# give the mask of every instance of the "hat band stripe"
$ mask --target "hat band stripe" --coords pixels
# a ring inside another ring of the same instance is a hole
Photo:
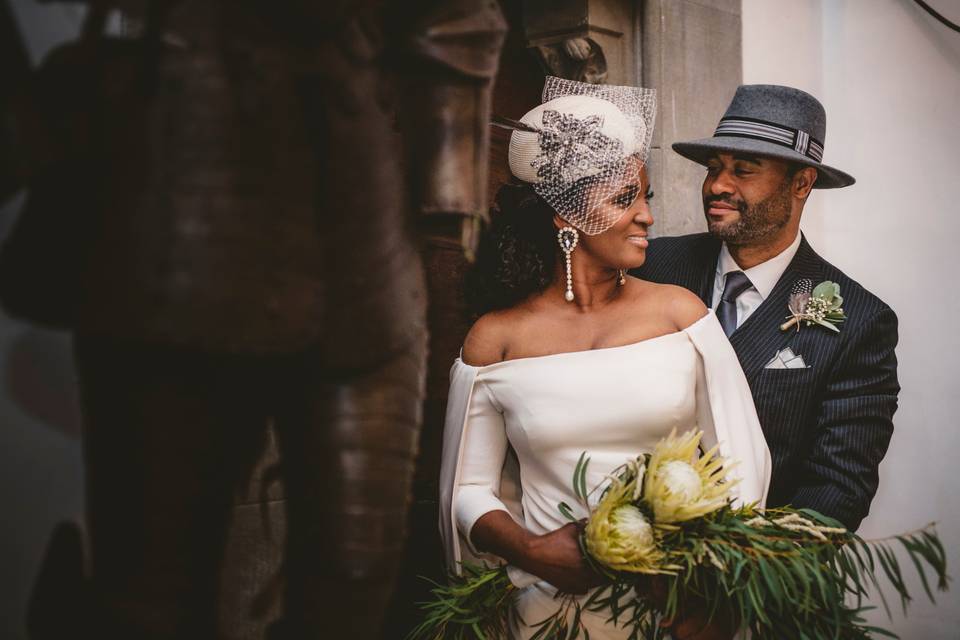
[[[819,162],[822,161],[824,150],[822,146],[816,140],[810,139],[810,145],[808,151],[808,155],[815,159]]]
[[[754,119],[732,118],[722,118],[715,132],[714,137],[745,137],[767,141],[789,148],[818,162],[822,161],[824,149],[823,143],[817,140],[804,131],[787,127],[770,122]]]
[[[782,144],[793,145],[794,136],[792,132],[786,131],[781,129],[743,121],[745,122],[721,122],[717,129],[717,133],[737,133],[742,132],[765,136]]]

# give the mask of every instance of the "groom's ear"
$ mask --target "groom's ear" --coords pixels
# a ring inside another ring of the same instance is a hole
[[[806,199],[809,195],[818,176],[817,170],[812,167],[802,167],[793,175],[792,188],[792,192],[795,198]]]

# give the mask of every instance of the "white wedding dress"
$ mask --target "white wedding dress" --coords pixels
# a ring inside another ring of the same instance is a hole
[[[540,535],[567,524],[557,507],[561,501],[571,506],[577,518],[588,515],[572,493],[572,474],[582,451],[590,455],[587,488],[595,487],[611,471],[639,453],[647,452],[672,431],[703,430],[706,448],[720,442],[722,455],[739,462],[732,472],[741,479],[737,489],[740,502],[764,502],[769,479],[770,456],[757,419],[750,391],[737,359],[714,314],[710,313],[686,330],[622,346],[509,360],[481,367],[468,366],[459,359],[453,364],[444,436],[441,476],[441,527],[448,566],[457,568],[461,561],[498,560],[474,550],[467,535],[478,518],[492,510],[506,510],[529,531]],[[519,618],[529,624],[542,620],[558,609],[553,586],[511,566],[510,577],[521,589],[517,602]],[[593,640],[627,638],[628,632],[605,621],[604,615],[586,613],[583,620]],[[515,620],[514,638],[528,638],[535,630]]]

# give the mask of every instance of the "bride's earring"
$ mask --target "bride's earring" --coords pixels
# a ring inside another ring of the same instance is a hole
[[[566,289],[565,298],[568,302],[572,302],[574,298],[572,287],[572,279],[571,254],[577,245],[579,238],[579,234],[577,230],[570,226],[566,226],[558,231],[558,240],[561,249],[565,255],[566,267]]]
[[[618,283],[621,287],[622,286],[626,284],[625,270],[620,268],[619,273]]]

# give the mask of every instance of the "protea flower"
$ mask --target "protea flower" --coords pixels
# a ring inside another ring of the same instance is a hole
[[[668,524],[687,521],[706,515],[726,505],[730,499],[730,492],[737,482],[727,482],[725,473],[731,468],[717,453],[718,447],[713,448],[697,459],[695,455],[703,433],[691,431],[677,438],[676,431],[656,445],[650,457],[644,480],[644,498],[653,510],[655,524]]]
[[[584,540],[589,555],[601,564],[613,570],[637,573],[669,573],[672,568],[661,565],[664,555],[657,545],[656,534],[651,522],[633,502],[636,498],[643,481],[643,466],[637,462],[628,465],[628,473],[613,478],[596,508],[591,514],[584,532]]]

